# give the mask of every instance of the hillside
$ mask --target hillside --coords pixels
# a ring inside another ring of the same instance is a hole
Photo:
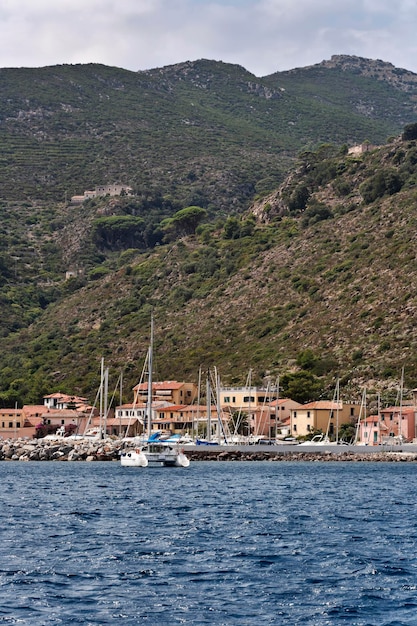
[[[344,392],[359,399],[363,386],[395,392],[403,365],[408,387],[417,386],[417,346],[413,336],[417,303],[413,289],[416,267],[414,256],[417,148],[415,139],[400,139],[404,126],[415,121],[415,76],[384,63],[339,56],[320,65],[257,79],[239,67],[205,61],[189,63],[138,74],[96,66],[68,66],[38,70],[11,70],[7,80],[16,90],[5,99],[3,82],[1,128],[10,141],[28,141],[18,168],[16,143],[11,147],[8,165],[0,169],[5,200],[1,203],[0,294],[2,309],[0,348],[0,398],[4,406],[38,401],[42,394],[58,390],[94,396],[99,381],[100,359],[104,357],[115,379],[123,368],[127,400],[141,370],[147,347],[151,310],[155,319],[155,377],[197,379],[198,369],[217,365],[225,384],[243,384],[250,368],[255,384],[280,375],[283,391],[289,391],[296,375],[308,394],[329,396],[336,375],[340,375]],[[107,145],[99,158],[82,143],[76,192],[91,187],[91,181],[112,182],[118,173],[105,167],[133,168],[117,178],[135,186],[145,173],[137,170],[140,149],[129,155],[127,134],[118,148],[117,133],[138,124],[134,87],[139,83],[150,93],[147,166],[150,186],[136,187],[136,197],[95,198],[78,207],[54,200],[66,186],[75,161],[47,157],[51,138],[59,151],[76,137],[86,140],[88,115],[93,115],[99,91],[93,87],[98,75],[104,84],[90,145]],[[201,122],[189,135],[189,123],[174,142],[175,117],[197,106]],[[27,116],[18,114],[25,105],[17,84],[35,78]],[[35,168],[42,170],[47,158],[52,176],[34,194]],[[368,139],[371,149],[363,154],[348,155],[346,145]],[[198,222],[190,227],[189,212],[179,220],[182,210],[199,206]],[[178,172],[193,160],[195,166],[186,183]],[[193,193],[203,184],[218,201]],[[105,139],[111,117],[118,130]],[[216,129],[214,142],[206,136],[208,127]],[[28,145],[39,147],[39,163]],[[26,187],[13,186],[18,174]],[[65,280],[67,270],[75,271],[76,277]],[[239,180],[240,198],[233,183]]]
[[[340,374],[345,393],[360,397],[362,384],[389,389],[397,386],[401,367],[405,365],[407,385],[414,386],[417,379],[417,344],[413,334],[417,304],[414,288],[416,265],[413,249],[417,222],[416,214],[417,150],[416,141],[397,141],[358,156],[345,155],[330,147],[303,156],[298,168],[272,196],[257,204],[242,219],[230,217],[218,228],[208,223],[197,229],[197,235],[187,236],[143,253],[132,250],[114,255],[112,270],[107,260],[108,273],[78,285],[69,281],[59,302],[49,305],[34,325],[2,340],[0,368],[4,389],[24,391],[31,396],[44,389],[61,388],[90,394],[98,382],[100,358],[104,357],[115,373],[123,369],[128,386],[138,377],[147,346],[151,310],[156,322],[156,375],[162,378],[196,379],[199,367],[218,366],[225,383],[243,383],[250,367],[255,382],[303,369],[320,378],[322,390],[334,383],[334,376]],[[292,204],[293,188],[307,187],[309,196],[303,209]],[[398,182],[388,189],[381,181]]]
[[[204,60],[189,62],[138,73],[100,65],[66,65],[33,69],[0,69],[0,139],[2,147],[0,165],[0,199],[7,201],[62,201],[95,185],[120,181],[133,187],[138,195],[149,199],[168,196],[183,206],[198,204],[216,214],[246,209],[254,195],[273,190],[281,180],[299,151],[326,142],[354,144],[366,140],[378,144],[400,133],[404,125],[415,120],[417,84],[415,75],[386,63],[341,56],[314,66],[258,78],[239,66]]]

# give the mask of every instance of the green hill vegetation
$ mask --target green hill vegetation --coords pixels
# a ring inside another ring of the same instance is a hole
[[[413,333],[417,301],[414,293],[417,161],[415,96],[417,76],[384,63],[338,56],[320,65],[258,79],[240,67],[208,61],[181,64],[138,74],[104,66],[61,66],[31,70],[1,70],[0,127],[1,141],[0,200],[0,400],[4,406],[39,401],[43,394],[55,391],[95,395],[103,356],[116,380],[123,369],[127,399],[140,374],[148,343],[151,311],[155,319],[155,377],[169,379],[197,379],[199,369],[216,365],[225,384],[243,384],[250,368],[254,385],[279,376],[282,392],[302,401],[329,395],[338,375],[345,393],[359,399],[364,385],[394,394],[403,365],[408,387],[417,385],[417,345]],[[73,194],[117,180],[134,187],[134,196],[93,198],[78,206],[67,202]],[[348,145],[368,141],[369,151],[348,155]]]

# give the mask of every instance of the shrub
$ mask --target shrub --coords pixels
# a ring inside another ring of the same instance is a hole
[[[416,140],[417,138],[417,123],[413,123],[405,126],[403,131],[402,138],[404,140]]]
[[[392,195],[401,190],[402,184],[401,176],[394,170],[380,170],[373,176],[360,185],[359,190],[365,203],[369,204],[382,197],[385,195]]]

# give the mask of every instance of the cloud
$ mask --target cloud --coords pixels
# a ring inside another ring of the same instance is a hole
[[[314,64],[335,54],[350,54],[381,59],[417,72],[415,35],[417,23],[417,4],[410,0],[400,0],[395,4],[387,0],[301,0],[179,0],[3,0],[0,10],[0,67],[12,67],[97,62],[133,70],[147,69],[200,58],[207,58],[240,64],[259,76],[281,70]]]

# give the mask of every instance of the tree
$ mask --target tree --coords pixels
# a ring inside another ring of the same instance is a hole
[[[197,206],[189,206],[177,212],[170,218],[164,219],[161,225],[164,231],[168,234],[173,234],[183,236],[194,234],[197,227],[207,214],[206,210]]]
[[[101,248],[118,249],[136,248],[143,244],[143,239],[144,221],[141,217],[125,216],[110,216],[96,219],[93,225],[93,238],[97,246]]]
[[[333,217],[331,210],[322,203],[317,202],[309,206],[306,210],[304,214],[302,222],[303,226],[307,226]]]
[[[290,212],[295,212],[302,211],[306,208],[307,204],[310,194],[308,187],[306,185],[300,184],[292,193],[288,203],[288,208]]]
[[[307,371],[304,370],[293,373],[285,374],[280,381],[283,395],[301,403],[312,401],[319,397],[322,391],[322,386],[320,380],[313,374]]]
[[[356,432],[356,425],[350,422],[348,422],[340,425],[338,433],[338,436],[339,440],[343,440],[345,442],[353,442],[355,438]]]
[[[417,138],[417,123],[413,123],[405,126],[403,131],[402,138],[404,140],[416,140]]]
[[[236,239],[240,238],[241,230],[241,226],[240,221],[237,217],[233,216],[229,216],[224,224],[223,235],[225,239]]]
[[[396,170],[390,169],[380,170],[374,175],[360,185],[359,190],[365,203],[368,204],[385,195],[392,195],[401,190],[402,184],[401,178]]]
[[[298,366],[305,370],[310,370],[314,369],[318,359],[314,352],[310,348],[306,348],[299,353],[296,360]]]

